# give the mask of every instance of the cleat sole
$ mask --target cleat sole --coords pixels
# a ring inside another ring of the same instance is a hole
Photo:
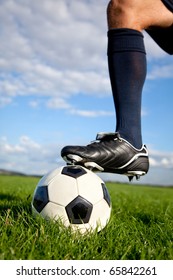
[[[68,164],[77,165],[75,164],[81,165],[94,172],[103,172],[114,173],[124,175],[126,175],[131,183],[132,179],[133,181],[133,177],[136,177],[136,180],[140,180],[140,176],[142,176],[146,174],[148,172],[144,171],[138,171],[140,170],[134,171],[136,170],[124,171],[124,173],[122,168],[113,169],[109,170],[103,170],[105,169],[96,163],[94,162],[85,162],[83,158],[77,155],[71,154],[66,155],[68,156],[63,157],[64,159],[67,163]]]
[[[77,155],[69,154],[68,155],[63,157],[63,158],[67,163],[72,164],[80,163],[81,162],[82,163],[83,162],[83,158]]]
[[[104,170],[104,168],[103,168],[96,163],[94,162],[85,162],[84,165],[85,167],[93,171],[98,172],[96,171],[100,172],[103,172]]]

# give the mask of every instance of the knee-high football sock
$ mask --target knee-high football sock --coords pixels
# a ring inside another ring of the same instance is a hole
[[[116,113],[116,131],[120,133],[120,136],[128,141],[135,147],[138,149],[140,149],[142,145],[141,126],[141,106],[142,92],[143,86],[146,76],[146,56],[142,33],[132,29],[122,28],[120,29],[112,29],[108,31],[108,60],[109,72],[113,95]]]

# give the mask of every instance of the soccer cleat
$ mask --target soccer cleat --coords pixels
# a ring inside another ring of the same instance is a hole
[[[141,149],[137,149],[131,145],[128,141],[120,137],[119,133],[98,133],[95,141],[90,144],[86,146],[66,146],[61,150],[61,155],[65,161],[69,164],[75,164],[81,165],[93,171],[113,173],[128,175],[129,181],[133,180],[134,175],[138,181],[142,175],[144,175],[148,172],[149,166],[148,152],[146,147],[144,144]]]

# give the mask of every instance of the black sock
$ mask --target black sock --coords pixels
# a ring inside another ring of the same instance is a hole
[[[140,149],[142,145],[141,126],[141,106],[142,92],[143,86],[146,76],[146,56],[142,33],[138,31],[131,29],[121,28],[123,29],[112,29],[108,31],[108,62],[110,78],[112,89],[116,113],[116,131],[119,132],[121,137],[125,139],[138,149]]]

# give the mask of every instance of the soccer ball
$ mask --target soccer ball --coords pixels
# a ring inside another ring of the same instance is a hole
[[[71,227],[73,231],[78,231],[83,234],[95,230],[99,231],[105,227],[110,219],[111,211],[111,202],[109,193],[105,184],[101,179],[101,178],[91,171],[81,166],[63,166],[63,167],[55,169],[44,176],[41,179],[38,183],[35,190],[32,201],[32,208],[33,214],[40,215],[45,219],[60,220],[65,227]]]

